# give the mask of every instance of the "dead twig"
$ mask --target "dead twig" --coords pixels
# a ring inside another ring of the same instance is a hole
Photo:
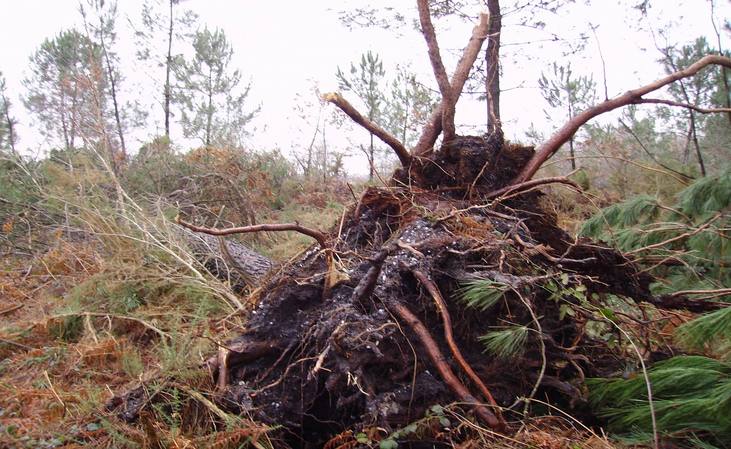
[[[44,370],[44,376],[48,385],[49,388],[53,395],[63,408],[63,415],[65,416],[68,410],[67,406],[58,393],[54,387],[52,382],[51,381],[49,376],[47,370]]]
[[[177,216],[176,221],[179,225],[194,231],[216,236],[223,236],[235,234],[261,232],[271,232],[294,231],[308,236],[316,240],[323,249],[329,248],[327,236],[323,232],[305,227],[296,222],[292,223],[263,224],[248,226],[219,229],[198,226],[184,221]]]
[[[626,253],[626,255],[634,255],[640,252],[647,251],[653,249],[660,248],[670,243],[687,238],[691,237],[703,231],[709,227],[716,220],[721,217],[722,213],[718,213],[701,226],[693,230],[657,243],[633,250]]]
[[[494,409],[495,415],[501,426],[507,426],[501,414],[500,409],[486,385],[484,383],[464,358],[454,339],[451,318],[444,300],[436,284],[427,277],[423,272],[416,270],[411,270],[416,278],[427,290],[431,296],[442,318],[444,329],[444,335],[448,345],[456,360],[462,369],[478,388],[481,392],[483,396]]]
[[[467,389],[456,376],[446,362],[444,356],[438,347],[436,342],[422,322],[404,305],[392,300],[387,307],[397,316],[407,324],[418,337],[432,362],[449,388],[458,396],[460,400],[472,406],[479,417],[483,421],[490,427],[499,431],[505,431],[504,423],[500,420],[488,409],[479,402]]]
[[[0,316],[8,314],[21,308],[24,307],[24,304],[16,304],[0,311]]]

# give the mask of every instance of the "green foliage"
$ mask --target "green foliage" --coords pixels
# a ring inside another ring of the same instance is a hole
[[[507,285],[488,279],[476,279],[464,282],[457,293],[457,297],[469,307],[475,308],[482,311],[485,311],[492,307],[502,298],[504,294],[509,288]]]
[[[505,359],[510,359],[519,357],[524,351],[529,331],[528,326],[513,326],[497,331],[492,331],[478,338],[485,347],[486,351],[497,357]]]
[[[243,138],[246,134],[245,127],[259,111],[259,106],[249,112],[245,112],[245,104],[251,85],[246,85],[240,92],[241,73],[238,69],[231,71],[229,66],[233,55],[233,50],[223,31],[218,29],[212,32],[207,28],[195,33],[193,42],[194,56],[189,61],[181,57],[177,59],[174,69],[179,85],[174,98],[181,107],[181,123],[186,137],[199,139],[204,145],[241,147]]]
[[[25,106],[39,119],[41,133],[64,149],[73,148],[81,144],[81,138],[97,135],[96,124],[93,119],[99,108],[97,95],[104,90],[105,80],[103,74],[99,69],[102,65],[100,48],[77,30],[71,29],[62,32],[52,39],[46,39],[32,56],[30,62],[30,75],[23,81],[28,93],[24,97]]]
[[[656,285],[657,291],[670,291],[684,289],[703,289],[727,287],[731,284],[731,271],[726,269],[731,261],[731,245],[724,229],[731,227],[731,215],[727,212],[731,201],[731,169],[727,169],[715,176],[703,177],[678,193],[676,204],[671,207],[662,206],[657,199],[647,195],[641,195],[627,201],[610,206],[586,221],[580,231],[581,235],[605,240],[625,251],[631,251],[655,245],[651,250],[642,251],[642,255],[654,255],[658,257],[674,256],[683,261],[683,266],[658,266],[653,273],[669,282]]]
[[[691,436],[701,440],[707,444],[721,445],[731,440],[731,391],[731,365],[708,358],[697,356],[678,356],[656,364],[648,372],[653,394],[653,401],[657,423],[658,432],[667,438],[675,438],[678,445],[694,446]],[[609,430],[633,441],[652,441],[652,424],[644,376],[637,376],[629,379],[591,379],[587,381],[590,391],[590,403],[599,414],[609,420]]]
[[[714,349],[725,352],[727,358],[731,353],[731,348],[729,345],[731,342],[731,307],[728,307],[702,316],[679,327],[676,331],[676,339],[684,346],[692,350],[701,350],[708,345],[712,345]]]

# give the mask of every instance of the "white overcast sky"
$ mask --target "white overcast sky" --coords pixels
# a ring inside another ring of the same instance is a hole
[[[253,147],[290,149],[310,137],[299,134],[294,110],[297,94],[308,96],[314,82],[324,91],[337,89],[334,74],[338,66],[346,67],[368,49],[380,53],[387,69],[406,63],[422,74],[421,80],[433,84],[422,37],[407,26],[399,34],[374,28],[348,30],[338,19],[338,11],[367,3],[355,0],[335,1],[186,0],[181,5],[199,14],[201,25],[224,29],[235,51],[233,65],[252,81],[251,104],[261,103],[263,109],[255,123],[257,129],[248,145]],[[670,41],[686,43],[703,34],[715,45],[708,0],[656,0],[648,20],[640,22],[638,14],[626,6],[631,0],[593,0],[591,7],[578,0],[576,4],[563,9],[557,16],[545,16],[546,30],[539,32],[515,25],[515,17],[505,17],[502,87],[509,88],[501,97],[504,128],[509,137],[520,139],[533,121],[540,130],[549,130],[558,123],[547,123],[542,112],[546,106],[537,89],[537,78],[551,61],[566,62],[557,44],[509,45],[536,39],[549,39],[553,33],[570,38],[588,29],[589,24],[598,25],[597,36],[606,60],[610,97],[662,76],[662,68],[655,62],[659,57],[648,31],[669,25]],[[0,68],[7,81],[14,114],[20,121],[21,148],[36,150],[44,146],[20,100],[23,93],[21,81],[27,72],[28,58],[45,39],[73,26],[80,26],[77,0],[0,0],[3,19],[0,28]],[[142,0],[119,0],[119,48],[129,91],[140,89],[133,82],[144,83],[146,71],[132,57],[134,49],[127,26],[128,19],[138,20]],[[596,42],[592,36],[584,53],[571,58],[575,72],[592,75],[601,87],[602,77]],[[463,47],[470,33],[472,24],[453,22],[439,37],[444,53]],[[465,99],[458,107],[458,122],[464,125],[478,125],[484,122],[484,106]],[[395,6],[411,15],[415,12],[414,0],[387,1],[373,0],[366,4]],[[136,136],[139,143],[155,133],[160,111],[153,110],[148,129]],[[717,0],[716,21],[722,24],[729,15],[730,1]],[[351,172],[360,172],[363,164],[354,157],[348,165]],[[452,71],[454,60],[447,60],[448,71]],[[505,10],[514,1],[502,1]],[[729,35],[722,32],[725,47]]]

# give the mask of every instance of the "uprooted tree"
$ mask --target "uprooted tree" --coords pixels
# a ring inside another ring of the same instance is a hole
[[[442,62],[427,0],[417,0],[419,17],[441,98],[415,147],[409,150],[398,139],[359,113],[340,93],[327,94],[323,97],[389,146],[402,164],[386,187],[369,187],[329,233],[307,228],[296,223],[256,225],[224,229],[205,228],[179,218],[179,223],[193,231],[220,236],[265,231],[295,231],[313,238],[317,242],[299,258],[254,280],[251,294],[257,301],[242,335],[223,344],[207,364],[218,388],[218,405],[232,411],[251,414],[256,420],[282,426],[281,438],[292,447],[315,447],[350,426],[396,429],[421,417],[433,404],[459,402],[483,424],[499,432],[510,432],[511,422],[527,411],[537,393],[567,407],[581,407],[584,378],[606,376],[622,368],[623,353],[591,331],[589,323],[602,321],[602,302],[609,297],[652,304],[658,308],[677,308],[678,297],[654,297],[649,290],[650,277],[634,264],[632,257],[584,238],[573,238],[557,226],[556,216],[542,207],[541,186],[555,182],[579,189],[568,177],[532,179],[538,170],[581,126],[600,114],[631,104],[653,103],[646,95],[713,64],[731,68],[731,59],[708,55],[686,69],[581,111],[536,150],[507,143],[499,131],[485,137],[457,136],[454,123],[455,105],[488,32],[488,16],[482,13],[451,79]],[[126,394],[122,414],[130,420],[138,414],[143,388]],[[496,347],[495,355],[485,355],[483,348]],[[441,133],[441,147],[434,148]]]

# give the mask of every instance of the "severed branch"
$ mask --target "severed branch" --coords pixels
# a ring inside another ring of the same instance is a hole
[[[475,412],[480,418],[483,421],[492,428],[501,431],[505,430],[504,423],[500,420],[489,410],[478,401],[467,389],[457,377],[445,361],[445,359],[436,342],[422,322],[404,305],[392,300],[389,304],[389,309],[393,311],[396,315],[408,325],[421,341],[429,357],[444,381],[451,390],[458,396],[460,400],[474,407]]]
[[[346,100],[339,93],[327,93],[322,96],[323,100],[332,103],[340,109],[354,121],[377,137],[393,149],[400,161],[403,167],[407,167],[410,164],[411,158],[410,154],[401,142],[387,131],[361,114]]]
[[[444,325],[444,335],[449,347],[458,363],[463,370],[479,389],[484,397],[492,407],[494,407],[496,417],[500,422],[502,426],[506,425],[499,408],[489,390],[479,377],[464,358],[459,348],[454,340],[452,328],[451,318],[444,300],[437,286],[423,272],[416,270],[411,270],[416,278],[427,290],[433,299],[442,318]]]
[[[678,102],[670,100],[660,99],[648,99],[642,98],[633,102],[633,104],[658,104],[688,109],[700,113],[704,114],[721,113],[727,113],[731,112],[731,108],[704,108],[689,104],[685,103]]]
[[[219,229],[198,226],[184,221],[177,216],[176,222],[180,225],[193,231],[216,236],[223,236],[235,234],[269,231],[279,232],[284,231],[294,231],[308,236],[316,240],[323,249],[328,249],[329,247],[327,236],[320,231],[304,227],[298,223],[268,224],[263,224],[248,226]]]
[[[488,29],[488,14],[481,13],[479,17],[479,21],[473,30],[471,38],[460,59],[451,80],[451,98],[454,104],[447,105],[444,98],[433,110],[429,118],[415,147],[411,150],[411,154],[415,156],[422,156],[430,152],[439,135],[442,131],[442,125],[445,112],[451,110],[451,118],[447,117],[453,124],[454,120],[454,108],[476,59],[484,41],[487,37]]]
[[[731,68],[731,58],[715,55],[707,55],[685,69],[681,70],[634,90],[630,90],[619,96],[605,101],[587,109],[570,120],[547,140],[537,148],[536,153],[519,174],[511,183],[516,184],[521,183],[531,179],[542,165],[566,143],[578,130],[582,126],[595,117],[618,108],[643,101],[642,97],[648,93],[653,92],[674,82],[694,75],[704,68],[710,65],[719,65],[724,67]]]
[[[427,43],[428,53],[435,77],[441,93],[443,106],[442,117],[443,138],[445,142],[451,140],[456,136],[454,120],[456,100],[453,96],[453,90],[449,80],[441,57],[436,35],[431,19],[431,15],[429,9],[428,0],[417,0],[417,5],[422,33]]]

